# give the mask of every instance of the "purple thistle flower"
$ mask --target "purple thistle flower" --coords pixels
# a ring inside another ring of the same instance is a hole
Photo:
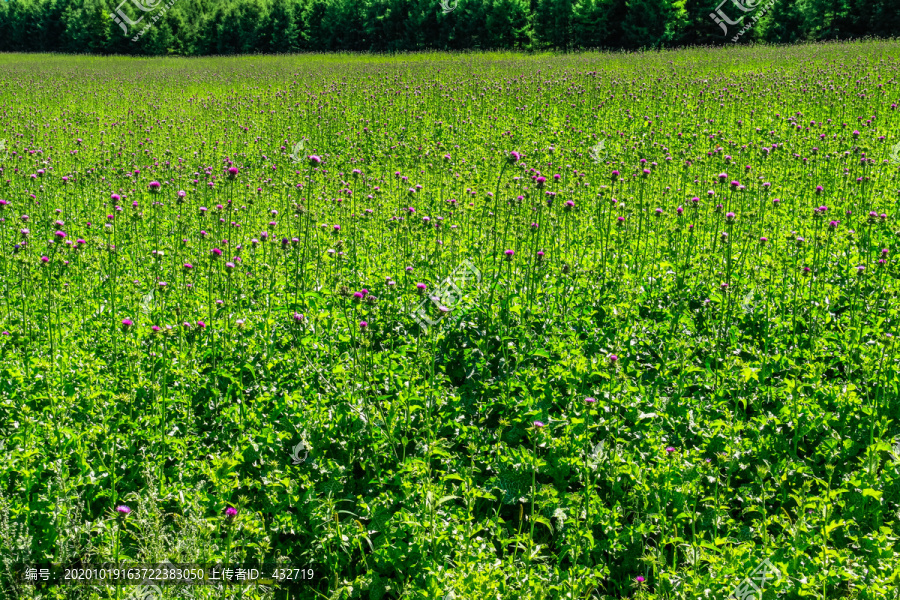
[[[541,421],[534,421],[533,423],[533,427],[538,428],[543,428],[545,425],[546,424]]]
[[[126,516],[131,513],[131,508],[126,505],[120,505],[115,508],[116,512],[123,516]]]
[[[365,330],[368,326],[368,323],[365,321],[360,321],[359,324],[359,326],[361,330]]]
[[[238,512],[234,507],[229,506],[225,511],[225,516],[230,519],[232,519],[237,516]]]
[[[133,321],[127,318],[122,320],[122,326],[124,327],[122,328],[126,330],[132,326],[133,326]]]
[[[642,576],[637,576],[636,578],[636,582],[640,584],[641,583],[645,582],[645,578]]]
[[[671,446],[667,446],[669,447],[666,447],[665,451],[670,454],[671,453],[675,452],[675,448]]]
[[[235,179],[239,172],[238,168],[231,166],[228,170],[228,179],[232,180]]]
[[[321,164],[322,160],[321,159],[318,155],[310,155],[308,158],[310,165],[315,166]]]
[[[160,191],[161,185],[158,181],[152,181],[147,185],[149,185],[149,189],[151,193],[157,193]]]

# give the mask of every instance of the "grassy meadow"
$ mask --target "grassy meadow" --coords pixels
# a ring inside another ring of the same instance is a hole
[[[897,345],[900,291],[900,41],[697,50],[646,53],[326,55],[146,59],[0,53],[0,598],[43,600],[70,598],[423,599],[895,599],[900,597],[900,358]],[[23,579],[28,564],[244,563],[281,561],[311,575],[290,586],[34,586]]]

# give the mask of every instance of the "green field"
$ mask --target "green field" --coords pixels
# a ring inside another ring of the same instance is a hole
[[[649,53],[332,55],[154,60],[0,54],[0,598],[170,598],[551,599],[900,598],[900,357],[897,349],[900,263],[900,41],[782,47],[702,49]],[[246,586],[35,586],[24,581],[29,565],[243,563],[280,561],[304,572],[305,582]]]

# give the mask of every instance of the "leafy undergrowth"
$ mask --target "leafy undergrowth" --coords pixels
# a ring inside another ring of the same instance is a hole
[[[157,598],[727,598],[762,582],[746,578],[766,570],[763,598],[895,598],[900,588],[897,297],[900,46],[895,41],[797,47],[553,56],[272,57],[157,60],[0,56],[0,244],[0,589],[10,598],[125,598],[134,587],[35,587],[22,582],[25,564],[281,562],[314,570],[314,578],[299,587],[161,587]]]

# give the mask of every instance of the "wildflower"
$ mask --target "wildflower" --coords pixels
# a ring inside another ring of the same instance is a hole
[[[206,325],[204,321],[197,320],[197,327],[202,329],[206,327]]]
[[[512,151],[508,156],[508,161],[510,164],[514,164],[520,161],[522,156],[521,155],[521,154],[515,151]]]
[[[131,512],[131,508],[126,505],[120,505],[115,508],[116,512],[123,516],[127,516]]]
[[[225,516],[230,519],[233,519],[237,514],[237,510],[233,507],[228,506],[225,511]]]
[[[642,576],[637,576],[636,578],[636,582],[640,584],[645,582],[645,578]]]
[[[211,255],[212,254],[214,258],[220,257],[222,254],[222,250],[221,250],[217,248],[213,248],[211,251]]]
[[[511,261],[513,257],[514,253],[514,251],[510,249],[504,251],[505,258],[507,261]]]
[[[122,326],[124,330],[128,330],[132,325],[133,327],[133,321],[127,318],[122,320]]]
[[[149,191],[154,194],[159,192],[161,187],[160,183],[156,181],[151,181],[149,184]]]
[[[585,397],[585,402],[589,404],[596,403],[596,399],[592,397],[587,397],[586,399]]]
[[[540,429],[538,428],[543,428],[545,425],[546,424],[541,421],[534,421],[533,424],[534,428]]]
[[[731,212],[727,212],[729,213],[726,213],[725,217],[727,221],[732,222],[734,221],[736,217],[735,213]]]
[[[368,326],[368,323],[365,321],[360,321],[359,324],[360,329],[364,331]]]
[[[239,169],[235,167],[230,167],[228,170],[228,179],[230,180],[234,180],[238,174],[239,173]]]
[[[670,454],[671,453],[675,451],[675,448],[671,446],[667,446],[669,447],[666,447],[665,451]]]
[[[619,359],[619,357],[615,354],[610,354],[608,358],[610,362],[610,363],[615,364]]]

